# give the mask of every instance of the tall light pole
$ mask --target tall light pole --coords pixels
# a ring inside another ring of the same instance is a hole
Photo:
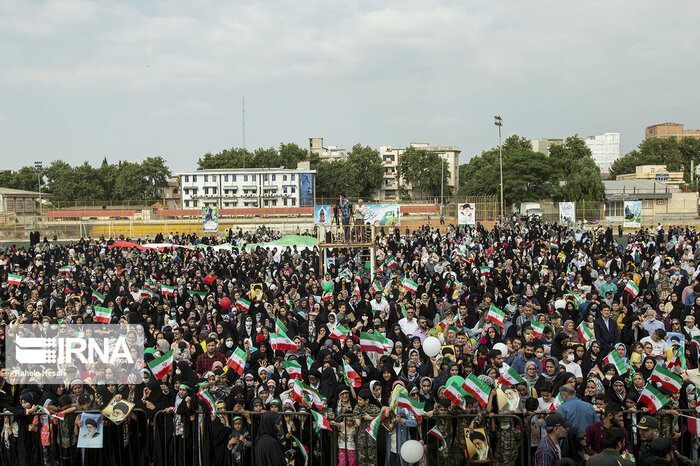
[[[441,156],[441,213],[442,215],[442,210],[444,207],[444,159],[442,155]]]
[[[41,185],[41,173],[42,167],[43,165],[41,161],[35,161],[34,164],[35,168],[37,171],[38,181],[39,203],[39,222],[41,219],[42,206]]]
[[[500,174],[500,215],[501,221],[503,221],[504,215],[504,209],[503,186],[502,156],[501,132],[502,122],[502,118],[499,116],[494,116],[494,124],[498,126],[499,142],[499,152]]]

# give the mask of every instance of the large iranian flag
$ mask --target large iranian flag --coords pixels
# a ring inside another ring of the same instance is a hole
[[[658,382],[666,389],[674,393],[678,393],[680,391],[682,384],[682,379],[677,375],[657,364],[651,374],[650,381]]]
[[[672,368],[677,366],[684,370],[686,369],[686,362],[684,352],[684,348],[680,347],[669,361],[667,364],[668,369],[672,369]]]
[[[102,294],[96,291],[93,291],[92,294],[92,300],[93,302],[97,302],[101,304],[105,301],[106,297]]]
[[[377,292],[383,292],[383,288],[378,280],[375,280],[371,285],[369,290],[372,295],[373,295]]]
[[[456,406],[461,408],[463,404],[463,396],[458,386],[453,384],[449,384],[443,394],[447,398]]]
[[[22,277],[18,275],[12,274],[8,274],[8,278],[7,280],[8,284],[13,285],[20,285],[22,280]]]
[[[347,385],[354,388],[359,388],[362,384],[362,380],[358,373],[343,359],[343,364],[344,374],[345,380]]]
[[[480,270],[480,274],[482,277],[490,274],[491,270],[491,268],[487,266],[483,266],[479,268]]]
[[[627,365],[620,357],[614,349],[613,351],[606,356],[603,361],[604,364],[610,364],[614,365],[619,375],[626,374],[628,370]]]
[[[405,277],[402,282],[402,287],[406,290],[412,293],[416,292],[418,287],[417,283],[406,277]]]
[[[64,273],[69,274],[73,272],[74,271],[74,267],[70,266],[64,266],[60,268],[59,269],[59,273]]]
[[[236,298],[235,306],[244,311],[248,311],[250,307],[251,302],[241,297],[237,299]]]
[[[491,305],[487,314],[486,319],[494,323],[503,329],[503,323],[505,319],[505,313],[493,305]]]
[[[590,329],[586,324],[585,322],[582,322],[577,328],[578,333],[583,343],[585,344],[595,339],[595,337],[593,333]]]
[[[174,294],[174,287],[172,286],[165,285],[161,285],[161,293],[165,296],[173,296]]]
[[[247,353],[241,348],[237,347],[226,362],[227,366],[234,369],[241,377],[245,369],[245,366],[247,358]]]
[[[524,378],[519,374],[517,372],[513,367],[509,367],[506,372],[499,377],[498,381],[501,385],[506,386],[510,386],[526,382]]]
[[[287,329],[286,325],[277,317],[275,323],[275,332],[279,332],[281,331],[285,333],[289,330]]]
[[[563,404],[563,400],[560,392],[554,399],[551,405],[550,406],[549,411],[554,411]]]
[[[302,371],[301,366],[298,362],[293,360],[283,361],[283,366],[289,375],[291,379],[295,379],[302,380]]]
[[[637,285],[635,284],[633,280],[629,280],[627,283],[626,288],[625,286],[624,291],[628,292],[633,296],[631,297],[636,297],[639,293],[639,289]]]
[[[465,391],[470,394],[478,401],[482,408],[486,406],[488,402],[491,389],[487,384],[482,381],[476,376],[473,374],[469,374],[462,386]]]
[[[94,317],[94,321],[101,323],[109,323],[111,319],[113,310],[105,307],[95,306],[94,311],[95,312]]]
[[[419,423],[421,422],[425,406],[425,402],[421,402],[413,399],[405,392],[400,392],[398,399],[398,406],[402,407],[410,411],[415,415],[416,419]]]
[[[174,354],[174,350],[172,349],[162,356],[154,359],[148,362],[148,366],[158,380],[162,380],[167,374],[171,372],[173,363]]]
[[[366,352],[371,352],[384,353],[389,344],[388,340],[382,335],[378,333],[370,333],[360,332],[360,343],[361,351]]]
[[[273,350],[288,351],[295,351],[297,348],[296,344],[281,330],[276,333],[270,334],[270,340],[271,346]]]
[[[308,385],[302,383],[303,390],[304,396],[305,394],[317,410],[323,409],[323,402],[325,401],[325,397],[322,395],[315,389]]]
[[[446,441],[443,435],[435,425],[429,432],[428,430],[428,435],[431,435],[437,438],[440,442],[441,447],[438,447],[438,451],[442,451],[447,446]]]
[[[204,390],[197,393],[197,397],[204,402],[204,404],[208,406],[212,415],[217,415],[217,410],[215,401],[213,397],[208,390]]]
[[[664,406],[669,400],[655,388],[649,382],[645,387],[639,398],[638,402],[644,403],[650,410],[650,414],[654,413]]]
[[[531,324],[533,331],[534,337],[536,338],[540,338],[542,337],[545,326],[545,325],[534,319],[531,319]]]
[[[349,329],[345,328],[342,324],[338,324],[332,331],[329,336],[331,338],[341,340],[341,341],[346,339],[347,338],[349,333]]]

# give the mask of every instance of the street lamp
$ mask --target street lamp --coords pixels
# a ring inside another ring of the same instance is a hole
[[[41,196],[41,173],[42,167],[43,165],[41,161],[35,161],[34,164],[35,168],[37,171],[38,181],[39,203],[39,222],[41,219],[42,198]]]
[[[501,130],[502,124],[502,118],[499,116],[494,116],[494,124],[498,126],[499,142],[499,152],[500,174],[500,203],[501,209],[500,215],[503,222],[504,214],[503,184],[502,158]]]

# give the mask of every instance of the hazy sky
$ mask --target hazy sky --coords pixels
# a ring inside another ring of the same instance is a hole
[[[306,148],[309,137],[324,137],[326,145],[406,146],[413,141],[460,146],[463,161],[498,143],[492,115],[503,116],[505,136],[515,133],[531,138],[620,132],[623,154],[637,146],[647,125],[669,121],[684,123],[688,128],[700,128],[697,93],[700,74],[700,2],[694,1],[409,1],[177,1],[0,0],[0,153],[3,168],[16,169],[35,160],[100,163],[103,157],[136,161],[148,156],[163,155],[174,171],[192,169],[201,154],[242,145],[241,100],[246,97],[246,147],[278,146],[280,142],[295,142]]]

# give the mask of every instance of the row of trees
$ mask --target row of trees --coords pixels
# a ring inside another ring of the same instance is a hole
[[[593,160],[591,152],[582,139],[577,136],[568,137],[562,146],[550,146],[550,156],[534,151],[528,139],[514,135],[505,140],[502,149],[504,201],[508,204],[551,198],[570,201],[599,200],[603,198],[604,190],[599,169]],[[460,166],[460,184],[458,195],[487,195],[500,196],[499,148],[493,148],[473,158],[466,164]]]
[[[642,165],[666,165],[669,171],[684,171],[685,183],[692,184],[695,175],[691,173],[691,165],[697,166],[700,161],[700,139],[684,138],[679,140],[674,137],[669,139],[654,138],[646,139],[640,143],[637,149],[616,160],[612,165],[610,171],[611,178],[615,179],[619,174],[634,173],[637,166]]]
[[[155,200],[159,199],[158,188],[166,185],[171,173],[163,157],[148,157],[140,163],[121,161],[116,164],[109,164],[105,158],[99,168],[92,167],[88,162],[75,166],[59,160],[52,162],[50,166],[43,168],[39,172],[34,166],[26,166],[17,171],[0,171],[0,186],[37,192],[39,188],[39,176],[41,176],[42,191],[51,193],[55,201],[96,201]]]

